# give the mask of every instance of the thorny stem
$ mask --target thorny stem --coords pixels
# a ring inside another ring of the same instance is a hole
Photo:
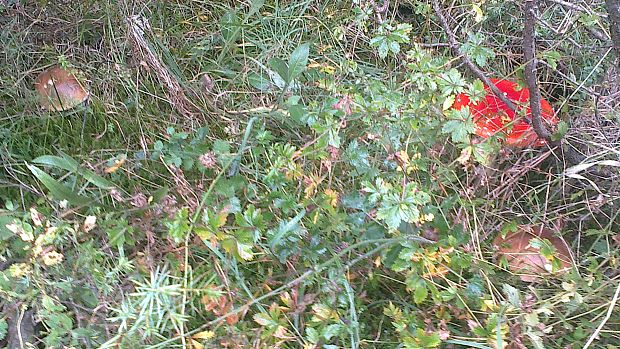
[[[458,41],[448,22],[441,6],[437,0],[433,0],[432,5],[435,13],[439,20],[441,26],[447,35],[449,45],[455,55],[459,57],[463,64],[479,79],[504,103],[513,111],[516,111],[516,106],[513,101],[506,97],[502,91],[494,84],[491,81],[481,69],[477,67],[461,49]]]

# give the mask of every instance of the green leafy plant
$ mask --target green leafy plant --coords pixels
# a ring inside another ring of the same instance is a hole
[[[370,41],[370,45],[377,48],[380,58],[386,58],[389,54],[396,55],[401,52],[401,44],[410,42],[409,35],[413,27],[407,23],[399,23],[394,26],[386,22],[381,25],[377,30],[374,37]]]

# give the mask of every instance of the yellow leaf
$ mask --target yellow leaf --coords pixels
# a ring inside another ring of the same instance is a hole
[[[452,106],[454,103],[456,98],[454,95],[450,95],[444,100],[443,105],[443,111],[447,110],[452,107]]]
[[[476,4],[472,4],[472,8],[476,14],[474,19],[477,23],[482,21],[484,17],[484,14],[481,8]]]
[[[193,339],[190,339],[190,342],[193,349],[204,349],[204,346],[199,342]]]
[[[125,155],[114,161],[114,165],[113,165],[109,167],[104,170],[105,173],[110,174],[115,172],[125,163],[126,159]]]
[[[43,215],[38,212],[34,207],[31,207],[30,209],[30,213],[32,221],[35,226],[41,227],[43,224]]]
[[[291,296],[288,292],[284,292],[280,297],[280,299],[284,305],[288,308],[290,308],[294,306],[294,301],[293,301]]]
[[[326,189],[324,193],[328,199],[329,204],[333,207],[335,208],[337,206],[338,198],[338,193],[335,191],[331,189]]]
[[[459,163],[464,166],[470,161],[472,154],[473,148],[469,146],[462,150],[460,156],[455,160]]]
[[[64,258],[65,257],[61,254],[55,251],[51,251],[43,255],[43,263],[48,266],[52,266],[62,262]]]
[[[481,309],[484,311],[488,310],[493,311],[494,311],[500,308],[496,305],[494,301],[489,299],[486,300],[483,300]]]
[[[308,199],[312,197],[316,191],[318,184],[314,181],[310,181],[310,183],[306,186],[305,190],[304,188],[305,199]]]
[[[193,339],[197,339],[208,340],[212,339],[215,337],[215,333],[214,332],[210,330],[205,330],[207,331],[202,331],[197,333],[192,336]]]
[[[196,227],[194,230],[194,231],[199,238],[203,240],[209,240],[214,237],[214,236],[208,228],[202,227]]]
[[[282,326],[278,326],[273,334],[274,337],[281,339],[287,339],[291,337],[287,334],[287,332],[286,328]]]
[[[216,225],[218,228],[224,226],[225,224],[229,213],[227,208],[225,208],[221,210],[223,211],[218,212],[216,218]]]
[[[23,263],[13,263],[9,268],[9,274],[13,277],[17,278],[21,278],[23,276],[28,275],[32,273],[32,268],[29,264]]]

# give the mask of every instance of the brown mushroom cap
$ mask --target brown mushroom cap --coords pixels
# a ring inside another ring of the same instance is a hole
[[[528,282],[540,281],[540,276],[548,275],[552,272],[560,273],[568,271],[573,265],[570,249],[566,242],[560,237],[556,236],[552,231],[541,226],[519,226],[517,232],[510,232],[503,238],[500,233],[493,241],[493,245],[499,257],[505,257],[508,263],[508,268],[512,271],[519,275],[521,280]],[[530,241],[535,238],[542,240],[546,239],[552,244],[555,249],[554,258],[558,260],[561,266],[559,270],[552,271],[552,262],[544,257],[537,248],[531,246]]]
[[[82,84],[71,71],[62,68],[58,66],[54,66],[42,72],[35,80],[34,86],[39,96],[40,103],[45,110],[64,111],[75,107],[83,103],[88,98],[89,93]]]

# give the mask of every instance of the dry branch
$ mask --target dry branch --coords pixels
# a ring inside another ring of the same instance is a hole
[[[383,16],[388,10],[389,6],[389,0],[383,0],[383,2],[381,6],[379,6],[375,0],[370,0],[370,3],[377,17],[378,22],[381,23],[384,21]]]
[[[620,64],[620,0],[605,0],[607,10],[611,36],[618,63]]]
[[[134,50],[140,59],[146,62],[151,69],[155,72],[160,82],[165,88],[169,96],[171,105],[182,115],[186,118],[191,119],[194,117],[198,109],[195,104],[190,101],[178,80],[162,62],[152,48],[145,36],[152,30],[146,18],[137,15],[127,18],[129,40]]]
[[[525,19],[523,37],[523,43],[524,57],[526,61],[525,68],[525,78],[527,86],[529,90],[530,98],[530,105],[532,121],[532,125],[538,137],[545,140],[550,141],[551,134],[544,124],[541,115],[541,95],[537,83],[537,63],[535,55],[535,27],[536,15],[535,13],[537,4],[535,0],[525,0],[524,5]]]
[[[554,148],[554,152],[559,159],[565,159],[568,164],[576,164],[582,161],[584,157],[569,146],[565,150],[562,146],[561,141],[555,141],[550,138],[552,134],[545,125],[541,113],[541,94],[537,82],[537,65],[535,41],[535,34],[536,14],[537,4],[536,0],[524,0],[524,20],[523,43],[524,58],[526,62],[524,75],[526,83],[530,96],[529,100],[531,113],[532,126],[538,137],[546,140],[549,145]]]

